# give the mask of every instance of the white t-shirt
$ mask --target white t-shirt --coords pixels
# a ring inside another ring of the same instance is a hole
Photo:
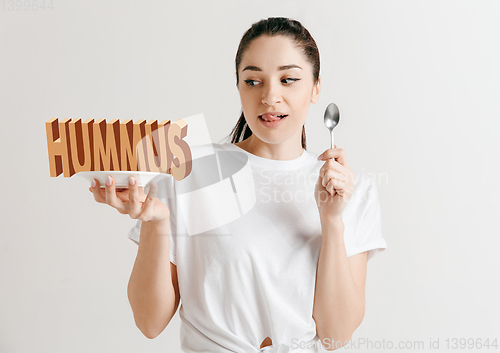
[[[317,161],[317,155],[305,150],[301,156],[293,160],[272,160],[253,155],[231,143],[200,146],[192,148],[193,161],[191,174],[179,182],[169,175],[158,182],[159,198],[170,208],[170,259],[177,267],[181,304],[179,311],[181,322],[181,348],[186,353],[211,352],[270,352],[278,353],[318,352],[319,345],[315,322],[312,317],[316,272],[321,242],[320,218],[314,196],[315,184],[323,161]],[[387,246],[381,232],[381,214],[376,186],[372,178],[353,168],[356,174],[355,189],[343,213],[345,247],[348,257],[368,250],[368,260]],[[127,235],[135,242],[139,241],[141,220]],[[266,336],[271,338],[272,346],[259,348]]]

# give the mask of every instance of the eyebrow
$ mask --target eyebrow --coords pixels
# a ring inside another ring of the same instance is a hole
[[[286,65],[278,67],[278,71],[282,71],[295,68],[302,69],[300,66],[293,64],[289,65]],[[262,71],[261,69],[255,66],[246,66],[242,71],[248,70],[255,71]]]

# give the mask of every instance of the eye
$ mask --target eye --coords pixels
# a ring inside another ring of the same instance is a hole
[[[251,86],[255,86],[257,81],[249,79],[243,81],[246,83],[247,83],[247,85]]]
[[[286,79],[282,79],[281,81],[286,84],[290,84],[296,81],[298,81],[301,79],[293,78],[284,78]],[[285,82],[287,81],[292,81],[290,82]]]

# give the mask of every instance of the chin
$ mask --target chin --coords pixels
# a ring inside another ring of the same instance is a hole
[[[277,144],[282,143],[286,141],[292,137],[290,136],[286,136],[282,134],[272,133],[267,132],[269,133],[261,134],[255,134],[258,139],[266,143],[271,144]]]

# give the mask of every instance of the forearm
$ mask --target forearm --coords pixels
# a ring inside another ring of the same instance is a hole
[[[313,317],[317,326],[317,333],[321,340],[325,339],[345,342],[349,340],[356,329],[362,321],[364,314],[364,298],[356,286],[352,276],[344,242],[344,225],[341,220],[322,225],[322,242],[318,262],[313,312]]]
[[[175,295],[170,266],[169,243],[169,229],[168,218],[165,222],[157,224],[151,224],[148,222],[142,222],[138,251],[128,285],[128,298],[133,311],[135,321],[139,329],[149,338],[154,337],[162,331],[171,319],[174,313],[175,301]]]

